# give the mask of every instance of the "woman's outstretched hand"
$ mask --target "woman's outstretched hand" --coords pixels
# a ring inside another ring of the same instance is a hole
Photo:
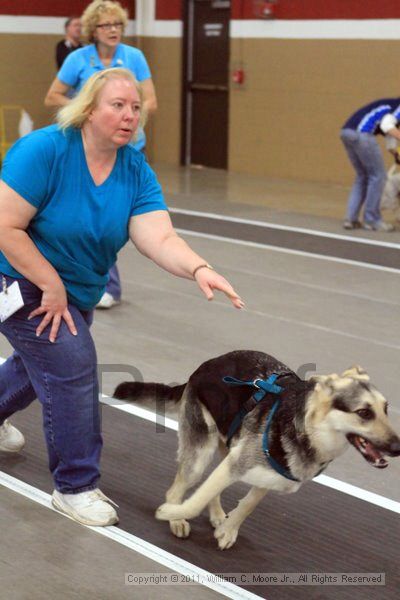
[[[196,272],[194,277],[199,287],[206,297],[210,302],[214,297],[213,290],[218,290],[224,293],[231,301],[234,306],[239,309],[243,308],[245,306],[239,295],[235,291],[229,282],[215,271],[208,268],[201,268]]]

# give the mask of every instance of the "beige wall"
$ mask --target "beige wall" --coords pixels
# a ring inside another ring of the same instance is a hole
[[[55,45],[62,38],[57,35],[44,35],[0,34],[0,105],[9,104],[21,105],[33,117],[35,129],[52,123],[54,111],[44,106],[44,97],[57,72],[55,60]],[[128,43],[132,43],[133,39],[127,39]]]
[[[25,35],[19,34],[0,34],[0,104],[15,104],[22,105],[32,117],[36,128],[49,123],[51,119],[51,112],[43,106],[44,96],[56,72],[54,56],[54,47],[60,36]]]
[[[286,179],[344,183],[351,182],[352,171],[339,140],[340,127],[349,114],[363,104],[378,97],[400,95],[398,80],[398,43],[394,41],[292,40],[231,40],[231,63],[244,62],[246,73],[246,82],[242,89],[231,89],[230,101],[229,154],[229,170]],[[52,122],[52,113],[43,106],[43,98],[56,72],[54,62],[54,47],[60,36],[0,34],[0,104],[21,104],[31,115],[37,128]],[[181,125],[181,40],[174,38],[145,38],[137,39],[137,45],[144,51],[152,70],[160,108],[148,124],[148,152],[151,160],[179,164]]]
[[[346,183],[350,181],[353,173],[339,139],[339,129],[349,115],[364,104],[379,97],[400,96],[399,45],[396,41],[285,40],[232,40],[231,57],[233,62],[243,58],[246,70],[246,83],[243,90],[231,90],[230,113],[229,168],[235,171],[266,175],[271,177]]]
[[[175,164],[179,164],[180,156],[181,116],[181,40],[170,38],[146,38],[138,38],[138,46],[144,53],[151,69],[158,101],[158,110],[150,119],[146,128],[148,142],[147,147],[148,155],[151,161],[158,161]]]

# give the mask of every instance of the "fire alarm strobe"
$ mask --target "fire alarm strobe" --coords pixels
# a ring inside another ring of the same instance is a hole
[[[278,4],[278,0],[253,0],[253,8],[254,16],[265,19],[270,19],[275,17],[275,13],[277,4]]]

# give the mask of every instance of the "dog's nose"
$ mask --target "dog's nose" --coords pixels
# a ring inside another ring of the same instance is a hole
[[[399,456],[400,454],[400,439],[398,438],[395,439],[395,440],[390,443],[390,454],[393,456]]]

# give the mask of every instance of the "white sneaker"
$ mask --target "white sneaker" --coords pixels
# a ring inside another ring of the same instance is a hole
[[[116,305],[120,304],[120,301],[113,298],[113,297],[110,293],[106,292],[105,292],[100,300],[96,306],[96,308],[104,309],[108,309]]]
[[[6,419],[0,427],[0,451],[14,453],[19,452],[23,448],[25,444],[25,440],[23,434],[16,428]]]
[[[391,223],[389,223],[382,221],[381,221],[374,223],[368,222],[364,222],[363,225],[363,229],[370,231],[392,232],[395,228],[394,227]]]
[[[118,516],[114,508],[108,504],[113,502],[108,498],[97,487],[97,489],[75,494],[62,494],[55,489],[52,495],[52,505],[59,511],[68,515],[78,522],[82,524],[93,526],[105,526],[112,525],[118,522]]]

